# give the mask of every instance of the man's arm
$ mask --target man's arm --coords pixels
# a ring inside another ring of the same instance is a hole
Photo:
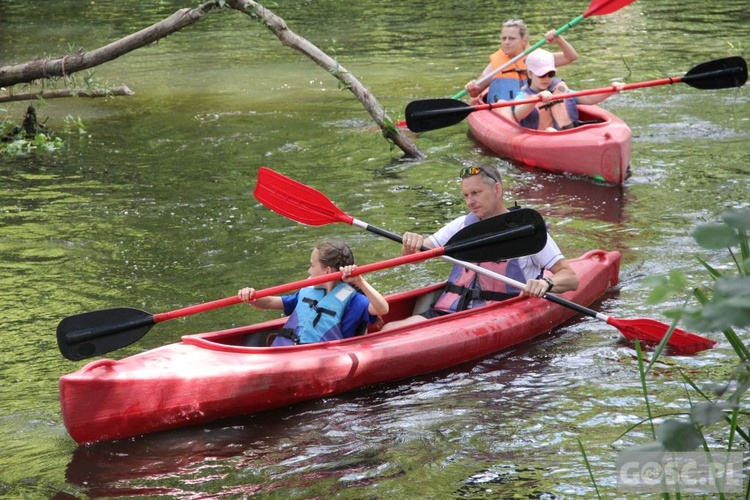
[[[546,292],[561,293],[577,289],[579,284],[577,275],[566,259],[562,259],[557,262],[548,270],[553,274],[546,279],[533,279],[527,281],[525,290],[521,294],[533,297],[542,297]],[[550,282],[546,280],[551,280],[553,286],[550,289]]]

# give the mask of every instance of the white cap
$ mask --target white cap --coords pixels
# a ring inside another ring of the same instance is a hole
[[[535,76],[545,76],[548,72],[556,70],[554,59],[554,55],[552,53],[542,49],[537,49],[527,56],[525,63],[527,70],[532,72]]]

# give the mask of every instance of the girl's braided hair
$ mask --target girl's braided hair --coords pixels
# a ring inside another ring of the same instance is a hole
[[[345,243],[338,241],[325,241],[320,243],[315,247],[318,251],[319,260],[323,266],[330,266],[334,271],[338,271],[342,267],[354,264],[354,257],[351,248]]]

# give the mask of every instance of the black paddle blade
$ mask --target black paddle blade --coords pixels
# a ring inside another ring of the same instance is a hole
[[[144,336],[154,324],[154,316],[147,312],[131,308],[115,308],[79,314],[65,318],[58,324],[57,331],[58,347],[63,356],[71,360],[75,361],[96,356],[130,345]]]
[[[500,215],[479,221],[464,228],[451,238],[445,246],[445,254],[460,260],[475,262],[483,262],[496,261],[534,254],[545,247],[547,239],[546,224],[539,213],[531,209],[522,208]]]
[[[458,123],[464,120],[474,109],[474,107],[462,101],[448,98],[439,98],[437,99],[429,99],[410,102],[407,106],[405,111],[405,115],[407,126],[412,132],[419,132],[433,130],[450,126]]]
[[[720,89],[736,87],[741,87],[747,82],[748,72],[746,61],[742,57],[736,56],[710,61],[697,65],[682,77],[680,81],[698,89]]]

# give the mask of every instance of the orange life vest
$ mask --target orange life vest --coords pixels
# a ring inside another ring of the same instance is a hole
[[[493,79],[500,78],[514,78],[518,80],[523,84],[526,80],[526,73],[525,58],[522,58],[493,77]],[[490,61],[493,71],[511,61],[511,57],[507,56],[502,50],[499,50],[489,56]]]
[[[509,101],[515,99],[521,88],[526,82],[526,72],[525,59],[522,58],[500,72],[494,76],[490,84],[487,94],[486,101],[490,103],[502,100]],[[511,60],[501,49],[489,56],[493,71],[502,66]]]

